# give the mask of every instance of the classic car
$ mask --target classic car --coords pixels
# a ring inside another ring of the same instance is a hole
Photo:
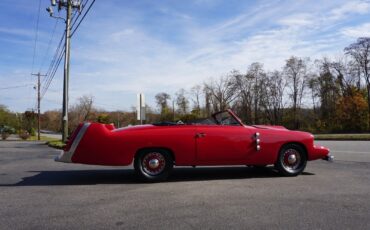
[[[236,165],[243,165],[261,167],[269,165],[274,165],[277,171],[284,176],[296,176],[304,171],[307,161],[322,159],[329,161],[333,161],[333,156],[329,154],[329,149],[314,144],[314,136],[310,133],[289,130],[281,126],[255,125],[250,126],[246,125],[230,110],[214,113],[209,119],[191,123],[181,123],[166,122],[126,127],[116,129],[113,124],[87,123],[80,124],[71,136],[64,150],[55,160],[61,162],[99,165],[122,166],[133,164],[135,170],[140,177],[149,181],[160,181],[166,179],[174,166],[195,166]]]

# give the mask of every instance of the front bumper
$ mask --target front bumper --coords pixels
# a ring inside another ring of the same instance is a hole
[[[333,162],[334,160],[334,156],[329,154],[325,157],[321,159],[325,160],[329,162]]]
[[[334,156],[330,154],[330,149],[326,147],[318,145],[314,145],[310,152],[309,156],[309,160],[313,160],[320,159],[326,160],[330,162],[332,162],[334,160]]]

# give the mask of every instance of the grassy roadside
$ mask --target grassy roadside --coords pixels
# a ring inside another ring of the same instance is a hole
[[[63,140],[51,140],[53,141],[48,141],[47,144],[48,146],[54,148],[59,149],[63,149],[63,148],[65,145],[66,144],[61,141]]]
[[[370,140],[370,133],[365,133],[367,134],[315,134],[315,140]]]
[[[59,139],[44,136],[40,136],[40,141],[45,141],[49,142],[50,141],[55,141]],[[28,141],[38,141],[38,139],[37,135],[35,136],[31,136],[31,137],[26,140]]]

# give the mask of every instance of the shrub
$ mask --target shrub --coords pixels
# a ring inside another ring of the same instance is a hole
[[[6,140],[9,136],[10,134],[6,132],[2,132],[1,135],[2,140]]]
[[[30,135],[27,131],[23,130],[22,129],[19,133],[19,137],[23,140],[27,140],[30,136]]]

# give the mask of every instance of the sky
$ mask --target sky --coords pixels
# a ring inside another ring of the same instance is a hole
[[[252,62],[262,62],[267,71],[281,70],[286,60],[291,56],[318,58],[326,57],[337,58],[343,55],[343,49],[359,37],[370,36],[370,0],[305,0],[263,0],[259,1],[213,0],[135,0],[97,0],[71,39],[70,105],[74,104],[83,95],[93,96],[95,106],[109,111],[118,110],[131,110],[136,104],[136,93],[145,93],[147,105],[155,106],[154,95],[160,92],[166,92],[172,95],[181,88],[188,90],[194,85],[203,83],[211,78],[218,78],[235,69],[244,73]],[[0,104],[7,106],[10,111],[19,112],[36,108],[36,77],[30,73],[46,73],[65,28],[63,21],[50,18],[45,9],[50,5],[50,0],[41,0],[41,8],[38,0],[0,0]],[[63,61],[41,103],[41,111],[61,108],[63,80]],[[58,12],[55,8],[55,15],[65,16],[65,11]],[[39,14],[38,30],[36,22]]]

